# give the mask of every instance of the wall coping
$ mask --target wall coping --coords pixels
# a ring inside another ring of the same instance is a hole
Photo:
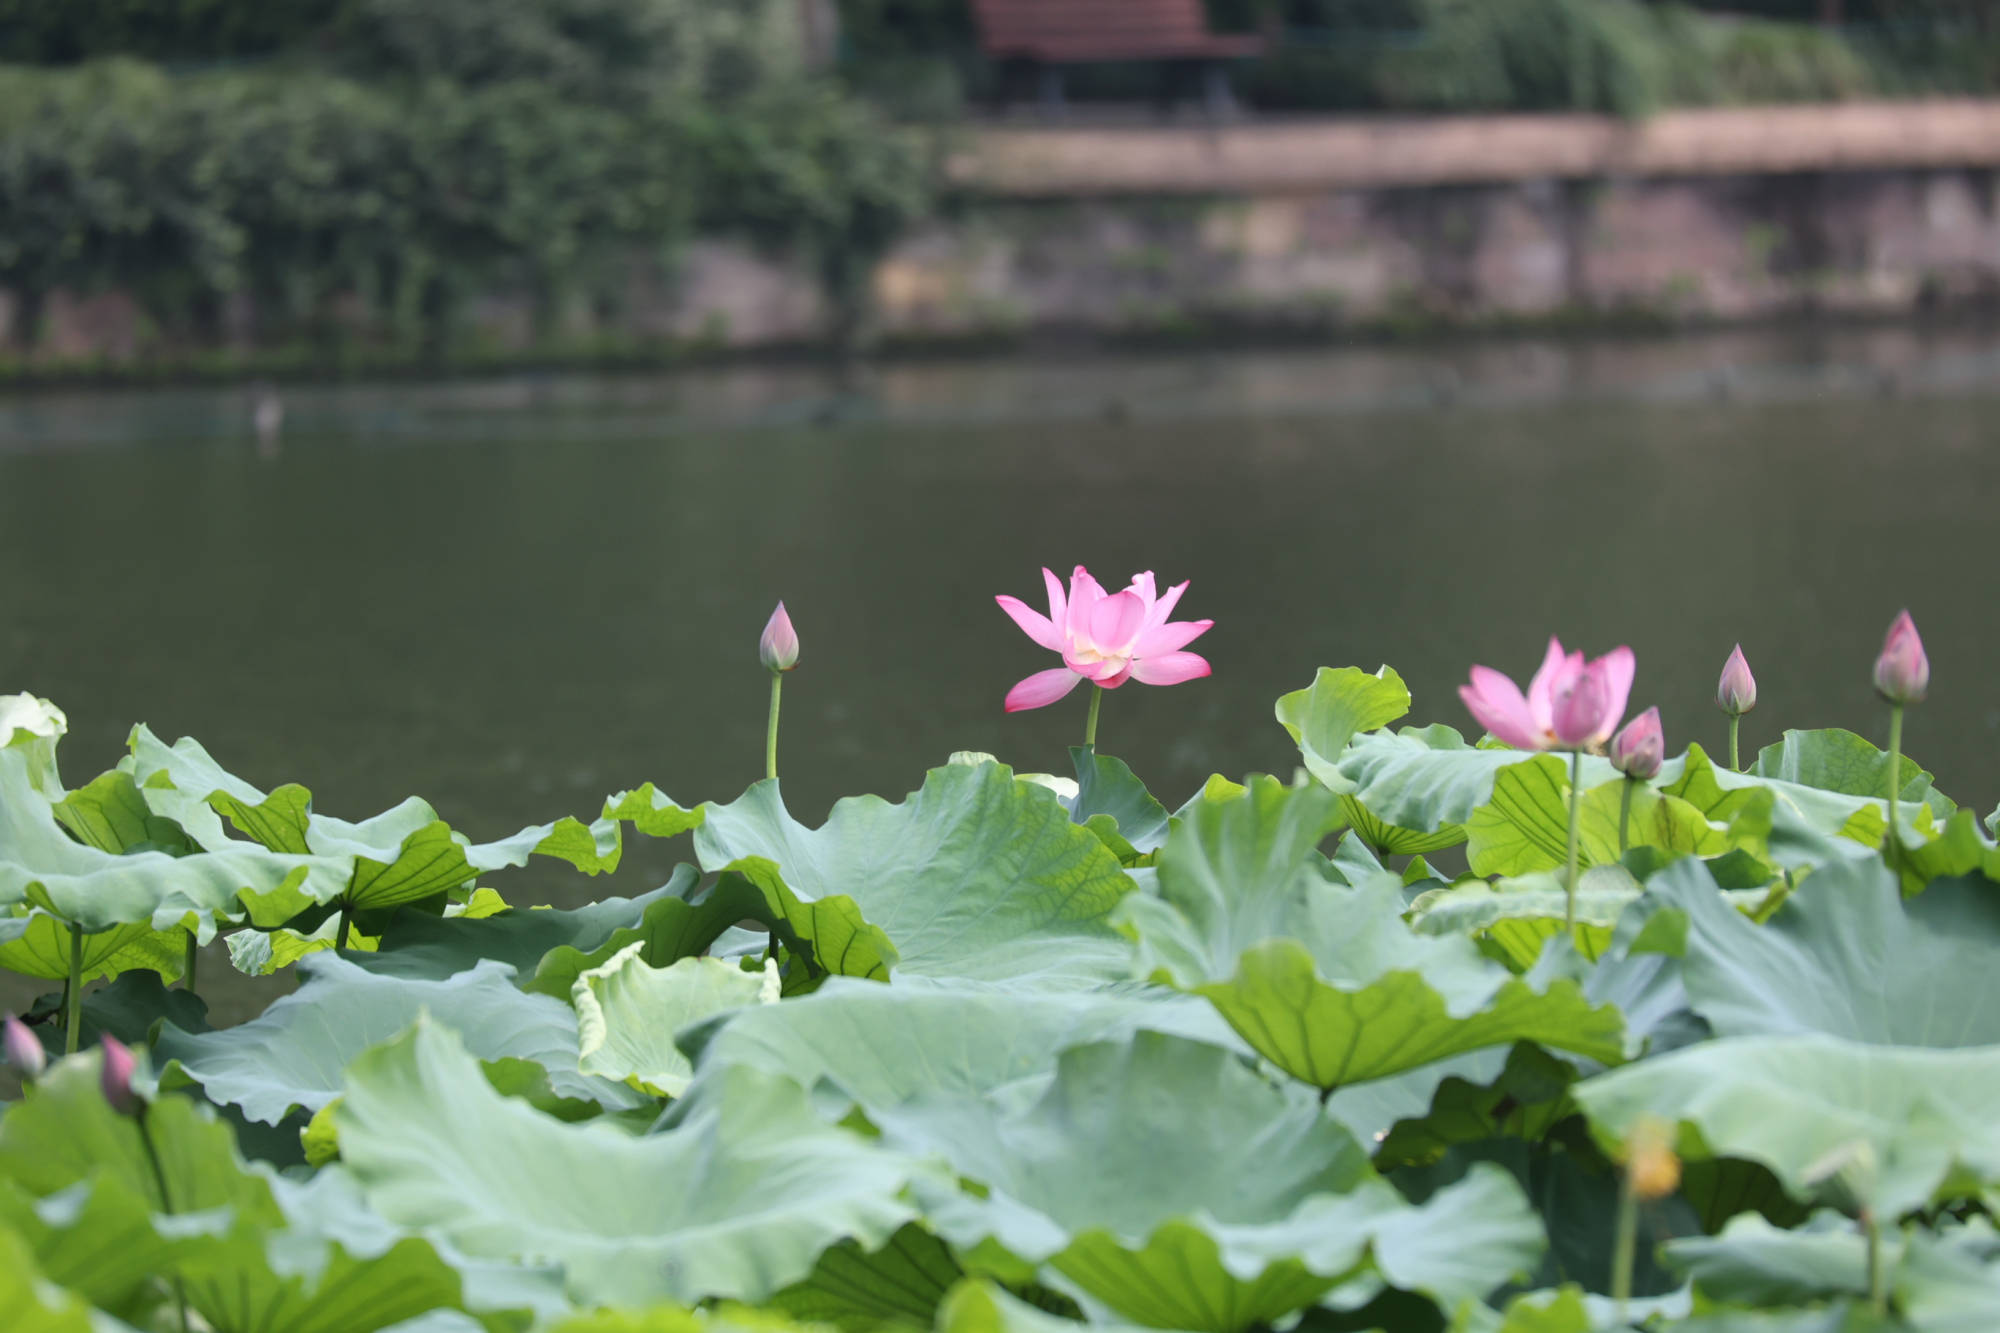
[[[2000,166],[2000,98],[1678,109],[1637,122],[1580,114],[1354,118],[1203,125],[979,127],[947,164],[952,180],[975,193],[1021,197],[1309,192],[1334,188],[1407,187],[1609,177],[1712,176],[1837,171]]]

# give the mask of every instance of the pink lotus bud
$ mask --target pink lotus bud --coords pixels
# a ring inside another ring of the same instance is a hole
[[[1874,667],[1874,685],[1886,700],[1899,705],[1920,702],[1926,697],[1930,676],[1929,663],[1918,632],[1908,611],[1898,613],[1886,636],[1883,648]]]
[[[1600,663],[1590,663],[1557,689],[1551,705],[1551,729],[1560,748],[1580,748],[1600,739],[1617,720],[1610,712],[1610,690]]]
[[[1664,759],[1665,741],[1657,707],[1649,707],[1645,712],[1637,716],[1613,737],[1609,747],[1609,758],[1614,767],[1633,779],[1649,780],[1657,775]]]
[[[101,1071],[101,1087],[106,1100],[119,1114],[133,1114],[139,1107],[139,1098],[132,1088],[135,1060],[131,1050],[111,1035],[105,1034],[101,1041],[102,1064]]]
[[[798,661],[800,649],[799,641],[784,604],[780,601],[764,629],[759,642],[760,660],[766,669],[775,673],[794,669]]]
[[[1753,710],[1757,701],[1756,683],[1739,643],[1727,659],[1719,680],[1716,698],[1718,708],[1727,715],[1739,716]]]
[[[23,1022],[10,1013],[0,1024],[0,1044],[4,1045],[5,1059],[26,1079],[31,1081],[39,1076],[47,1065],[46,1053],[41,1043]]]

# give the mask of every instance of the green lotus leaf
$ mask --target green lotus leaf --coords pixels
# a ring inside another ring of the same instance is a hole
[[[1491,801],[1475,810],[1466,823],[1469,863],[1475,874],[1516,876],[1562,867],[1567,860],[1569,765],[1556,755],[1540,755],[1509,766],[1496,773]],[[1632,786],[1626,845],[1654,848],[1670,856],[1716,856],[1739,845],[1728,830],[1712,825],[1696,807],[1642,783]],[[1579,861],[1586,866],[1615,864],[1624,854],[1619,838],[1620,812],[1627,784],[1623,778],[1585,790],[1579,813]]]
[[[1996,807],[1995,811],[1987,817],[1985,824],[1987,829],[1996,839],[2000,839],[2000,807]]]
[[[1667,1263],[1693,1280],[1709,1300],[1744,1305],[1785,1305],[1842,1295],[1865,1296],[1869,1293],[1865,1237],[1853,1220],[1831,1210],[1820,1210],[1798,1229],[1779,1228],[1754,1212],[1737,1216],[1717,1235],[1678,1238],[1664,1246]],[[1884,1263],[1893,1266],[1900,1262],[1901,1237],[1892,1231],[1885,1239]]]
[[[142,923],[164,932],[192,924],[204,943],[213,936],[217,919],[248,918],[275,926],[308,903],[328,901],[344,889],[353,865],[344,857],[275,854],[253,844],[179,857],[151,849],[119,855],[79,842],[57,820],[52,803],[32,785],[22,747],[0,748],[0,906],[23,904],[41,908],[90,934]]]
[[[103,1326],[85,1300],[50,1281],[37,1269],[30,1247],[19,1235],[0,1225],[0,1308],[8,1312],[9,1333],[101,1333]]]
[[[776,1293],[769,1303],[796,1319],[835,1326],[862,1333],[902,1324],[922,1328],[932,1325],[948,1292],[963,1278],[963,1270],[948,1244],[920,1224],[902,1226],[885,1246],[873,1251],[847,1240],[823,1252],[807,1280]]]
[[[928,772],[922,789],[898,806],[872,796],[842,799],[819,830],[800,825],[786,812],[776,781],[760,782],[730,806],[712,806],[696,836],[696,852],[705,870],[735,870],[759,886],[825,970],[847,975],[886,976],[893,966],[909,973],[991,980],[1036,974],[1085,984],[1123,978],[1129,965],[1129,948],[1109,923],[1109,915],[1132,885],[1116,858],[1090,831],[1071,823],[1055,794],[1015,778],[1002,764],[948,765]]]
[[[2000,900],[1984,879],[1942,881],[1906,902],[1894,874],[1878,860],[1830,865],[1809,875],[1769,922],[1759,927],[1727,903],[1697,866],[1675,866],[1652,881],[1657,909],[1685,913],[1688,931],[1682,970],[1690,1004],[1722,1036],[1824,1033],[1860,1042],[1913,1047],[2000,1046],[2000,1009],[1993,955],[2000,938]]]
[[[115,769],[99,776],[84,787],[68,793],[52,807],[58,820],[83,844],[117,854],[136,849],[162,850],[179,856],[196,849],[176,822],[154,814],[129,773]]]
[[[313,812],[311,791],[290,783],[268,794],[227,772],[191,737],[167,746],[142,724],[132,732],[130,770],[154,813],[177,821],[201,847],[215,852],[235,843],[220,823],[223,817],[240,833],[273,851],[351,856],[355,872],[342,901],[355,910],[373,910],[416,901],[469,883],[480,874],[525,865],[533,854],[560,859],[591,875],[616,869],[619,862],[621,820],[630,820],[644,831],[681,831],[699,822],[699,812],[686,811],[663,798],[650,786],[609,798],[604,815],[588,827],[573,818],[526,829],[506,839],[476,846],[452,831],[428,804],[414,797],[368,820],[352,822]]]
[[[1971,811],[1962,808],[1948,819],[1936,836],[1918,846],[1905,845],[1898,858],[1902,887],[1906,894],[1915,894],[1937,879],[1976,873],[1983,875],[1989,881],[2000,881],[2000,851],[1982,835]]]
[[[1076,1333],[1081,1326],[1074,1320],[1057,1316],[1023,1300],[988,1278],[965,1278],[950,1289],[936,1310],[935,1333]],[[1097,1333],[1135,1333],[1139,1326],[1094,1320],[1087,1326]]]
[[[1339,773],[1338,764],[1356,735],[1385,728],[1408,712],[1412,698],[1400,675],[1385,665],[1372,674],[1357,668],[1320,668],[1311,687],[1282,696],[1275,704],[1276,718],[1299,746],[1306,768],[1314,777],[1336,793],[1351,792],[1354,786]]]
[[[1474,935],[1491,939],[1513,971],[1527,972],[1540,956],[1547,940],[1563,933],[1569,900],[1560,876],[1545,872],[1491,883],[1473,880],[1421,894],[1410,906],[1410,928],[1419,935]],[[1640,898],[1643,889],[1621,865],[1593,866],[1580,874],[1576,897],[1579,948],[1593,962],[1610,946],[1613,930],[1624,911]]]
[[[84,982],[140,969],[155,971],[168,982],[178,979],[184,969],[189,932],[179,928],[157,929],[147,920],[84,934],[81,938],[81,969]],[[69,974],[74,935],[69,922],[38,906],[0,918],[0,967],[28,976],[49,980],[65,980]]]
[[[302,988],[273,1002],[259,1017],[237,1027],[193,1035],[164,1026],[153,1050],[171,1084],[176,1069],[215,1102],[238,1106],[249,1119],[274,1125],[295,1110],[317,1111],[343,1092],[343,1072],[354,1056],[406,1030],[421,1012],[457,1032],[465,1048],[481,1059],[525,1058],[548,1069],[552,1088],[562,1096],[594,1101],[610,1110],[633,1107],[643,1099],[619,1082],[579,1072],[576,1020],[568,1007],[550,997],[525,994],[513,985],[511,968],[490,960],[442,982],[377,975],[336,954],[320,953],[301,960]]]
[[[691,902],[675,894],[648,895],[644,912],[635,924],[618,928],[589,949],[561,943],[544,954],[524,989],[569,1000],[577,978],[591,969],[602,967],[613,957],[637,945],[639,959],[649,967],[664,968],[679,959],[693,957],[709,949],[724,932],[745,920],[759,920],[775,928],[781,920],[771,911],[763,893],[739,875],[726,875],[697,901]],[[694,888],[692,867],[682,867],[674,883],[686,892]]]
[[[156,1229],[150,1200],[112,1174],[106,1174],[36,1198],[10,1183],[0,1180],[0,1235],[10,1229],[26,1245],[37,1267],[48,1279],[112,1313],[134,1316],[146,1300],[155,1275],[169,1270],[189,1247],[186,1238],[162,1236]]]
[[[562,1124],[492,1090],[455,1032],[424,1018],[402,1037],[365,1053],[349,1067],[347,1090],[335,1114],[344,1167],[360,1182],[373,1209],[394,1224],[425,1228],[473,1258],[562,1264],[569,1293],[580,1304],[632,1305],[722,1297],[756,1300],[806,1277],[820,1254],[843,1238],[878,1248],[913,1215],[899,1197],[917,1169],[908,1161],[814,1117],[798,1084],[746,1068],[732,1069],[680,1104],[684,1111],[673,1129],[639,1139],[600,1123]]]
[[[1465,842],[1465,831],[1459,823],[1447,823],[1431,831],[1400,826],[1382,818],[1354,795],[1355,784],[1339,772],[1338,762],[1356,736],[1384,728],[1407,712],[1410,696],[1399,675],[1385,665],[1372,675],[1355,668],[1321,669],[1312,687],[1281,697],[1276,705],[1278,719],[1299,745],[1307,771],[1330,790],[1339,793],[1340,813],[1364,844],[1378,854],[1418,856],[1447,849]]]
[[[1596,1076],[1577,1085],[1574,1094],[1606,1150],[1615,1150],[1643,1116],[1681,1125],[1679,1152],[1685,1158],[1731,1157],[1761,1164],[1799,1201],[1853,1201],[1888,1219],[1938,1198],[1964,1197],[2000,1177],[2000,1126],[1989,1113],[2000,1093],[2000,1048],[1926,1049],[1873,1045],[1827,1034],[1729,1037],[1698,1044]]]
[[[1874,799],[1887,798],[1890,755],[1858,735],[1840,728],[1786,731],[1779,742],[1762,748],[1749,772],[1754,776],[1773,779],[1826,793]],[[1937,820],[1945,820],[1958,809],[1955,803],[1934,788],[1932,775],[1907,755],[1900,757],[1898,799],[1909,805],[1925,804]]]
[[[386,926],[376,954],[350,959],[373,973],[442,980],[490,959],[512,966],[520,977],[534,977],[542,960],[556,950],[569,949],[584,955],[609,944],[620,932],[641,926],[660,902],[681,899],[694,889],[699,876],[692,866],[681,865],[663,887],[635,898],[611,898],[576,909],[513,908],[482,918],[441,916],[408,908],[394,915]],[[553,993],[567,999],[568,984]]]
[[[160,1171],[156,1175],[134,1119],[114,1112],[100,1091],[101,1055],[93,1050],[56,1062],[37,1083],[34,1096],[10,1108],[0,1120],[0,1177],[31,1198],[42,1199],[87,1181],[112,1180],[156,1212],[166,1211],[161,1194],[163,1184],[174,1212],[197,1213],[226,1208],[236,1220],[266,1225],[281,1220],[264,1180],[245,1172],[231,1130],[206,1106],[184,1096],[160,1096],[148,1110],[147,1125],[157,1151]]]
[[[1089,747],[1070,747],[1077,778],[1078,794],[1064,802],[1074,822],[1090,827],[1128,864],[1155,850],[1165,841],[1170,815],[1122,760],[1094,753]]]
[[[1333,884],[1312,849],[1331,818],[1332,795],[1316,787],[1288,788],[1260,777],[1236,800],[1189,807],[1158,860],[1158,898],[1133,898],[1122,913],[1125,927],[1137,936],[1143,972],[1207,997],[1252,1046],[1283,1070],[1327,1090],[1390,1075],[1486,1046],[1530,1039],[1605,1061],[1622,1056],[1622,1024],[1616,1009],[1591,1004],[1577,980],[1563,977],[1539,988],[1483,957],[1469,938],[1418,935],[1404,923],[1401,880],[1390,873],[1359,889]]]
[[[1524,752],[1503,748],[1482,748],[1468,744],[1456,729],[1440,724],[1424,728],[1404,728],[1400,733],[1378,732],[1356,738],[1338,764],[1338,774],[1349,792],[1384,822],[1424,833],[1466,823],[1475,809],[1492,799],[1494,779],[1501,770],[1532,757]],[[1623,777],[1603,758],[1585,755],[1582,776],[1586,790]]]
[[[901,975],[891,986],[835,976],[814,993],[773,1006],[748,1008],[679,1035],[702,1072],[746,1065],[822,1090],[823,1111],[836,1120],[856,1105],[873,1112],[925,1094],[986,1094],[1015,1085],[1035,1086],[1053,1072],[1059,1052],[1069,1047],[1146,1031],[1168,1032],[1245,1054],[1249,1050],[1205,1001],[1168,989],[1129,983],[1092,990],[1039,986],[1023,980],[992,982]]]
[[[750,1004],[777,1004],[782,986],[775,960],[767,959],[761,972],[748,972],[731,961],[707,957],[684,957],[662,968],[651,967],[642,959],[643,943],[632,943],[602,966],[581,973],[572,992],[579,1043],[579,1068],[586,1074],[629,1082],[658,1096],[679,1097],[694,1074],[692,1064],[674,1044],[674,1034],[683,1027]]]
[[[1059,1057],[1057,1074],[1039,1102],[1011,1109],[977,1096],[934,1096],[874,1114],[887,1144],[941,1158],[976,1190],[919,1180],[916,1189],[935,1228],[963,1253],[1001,1250],[1032,1270],[1046,1267],[1123,1318],[1155,1327],[1238,1332],[1313,1304],[1345,1282],[1386,1277],[1450,1304],[1483,1293],[1535,1262],[1541,1231],[1505,1173],[1487,1171],[1429,1206],[1440,1210],[1424,1218],[1372,1170],[1354,1136],[1324,1116],[1307,1089],[1269,1084],[1228,1050],[1163,1034],[1139,1033],[1129,1041],[1072,1048]],[[1460,1246],[1448,1257],[1421,1233],[1453,1215]]]
[[[336,915],[327,918],[311,930],[300,930],[284,927],[274,930],[240,930],[225,937],[232,967],[248,976],[269,976],[291,966],[307,955],[334,950],[339,938],[340,918]],[[345,946],[348,952],[376,952],[380,946],[380,938],[350,929]]]
[[[68,728],[64,713],[48,700],[21,693],[0,697],[0,749],[14,750],[25,768],[30,786],[52,802],[60,800],[63,794],[58,768],[57,747]]]

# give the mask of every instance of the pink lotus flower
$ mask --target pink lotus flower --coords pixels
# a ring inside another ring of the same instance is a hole
[[[1625,725],[1610,741],[1608,755],[1613,766],[1629,777],[1649,781],[1659,772],[1665,756],[1665,740],[1657,707],[1650,707]]]
[[[1066,696],[1078,684],[1087,680],[1109,690],[1130,679],[1152,685],[1172,685],[1209,675],[1212,667],[1200,655],[1180,650],[1213,626],[1211,620],[1170,622],[1167,618],[1188,586],[1186,581],[1157,595],[1151,571],[1136,575],[1128,588],[1108,594],[1080,564],[1073,572],[1067,596],[1056,574],[1043,568],[1050,610],[1046,618],[1013,596],[996,596],[998,604],[1033,641],[1063,656],[1064,666],[1038,672],[1017,683],[1005,698],[1007,712],[1044,707]]]
[[[799,641],[784,604],[780,600],[759,639],[759,660],[767,670],[774,672],[789,671],[797,665],[800,651]]]
[[[1719,678],[1716,699],[1718,708],[1728,716],[1739,716],[1753,710],[1757,701],[1757,686],[1739,643],[1727,660]]]
[[[1908,610],[1901,611],[1888,631],[1883,647],[1874,668],[1874,683],[1879,693],[1891,703],[1900,705],[1923,701],[1927,692],[1930,676],[1929,663],[1918,632]]]
[[[1623,645],[1588,663],[1581,652],[1566,654],[1558,640],[1552,637],[1543,664],[1535,675],[1525,696],[1509,677],[1488,667],[1473,666],[1469,685],[1459,687],[1460,696],[1477,721],[1506,745],[1525,750],[1584,749],[1600,746],[1611,736],[1628,702],[1636,664],[1632,649]]]
[[[136,1059],[130,1049],[113,1036],[106,1034],[101,1041],[101,1091],[112,1109],[120,1114],[132,1114],[140,1103],[132,1085]]]

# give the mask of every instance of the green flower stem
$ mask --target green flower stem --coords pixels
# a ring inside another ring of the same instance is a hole
[[[351,927],[352,916],[350,903],[344,900],[340,906],[339,924],[335,944],[336,952],[345,949],[348,943]]]
[[[1576,898],[1579,869],[1579,853],[1582,750],[1572,751],[1568,835],[1565,884],[1566,893],[1565,931],[1574,935]]]
[[[69,970],[66,992],[65,1054],[74,1054],[79,1050],[80,1034],[82,982],[82,961],[84,933],[80,924],[71,923]]]
[[[1756,909],[1752,912],[1752,920],[1761,925],[1770,919],[1792,892],[1795,886],[1793,870],[1785,869],[1778,882],[1774,883]]]
[[[1898,823],[1898,790],[1900,783],[1900,770],[1904,705],[1898,703],[1891,706],[1889,751],[1890,755],[1887,802],[1888,818],[1888,843],[1893,855],[1901,851]]]
[[[1099,716],[1104,690],[1102,686],[1093,682],[1093,689],[1087,719],[1083,746],[1094,750],[1098,726]]]
[[[191,992],[195,990],[197,977],[198,955],[198,934],[190,929],[186,940],[183,982],[183,989]]]
[[[1628,775],[1625,779],[1621,793],[1618,833],[1619,854],[1621,859],[1629,849],[1629,818],[1635,790],[1639,780]]]
[[[149,1107],[142,1100],[135,1111],[135,1120],[145,1153],[150,1165],[161,1203],[161,1212],[166,1215],[174,1215],[174,1208],[165,1173],[150,1131],[148,1116]],[[180,1278],[174,1277],[173,1286],[182,1333],[188,1333],[189,1326],[185,1294]]]
[[[777,765],[777,753],[781,700],[782,672],[773,671],[768,717],[766,751],[766,779],[774,779],[778,776]]]
[[[1740,760],[1739,743],[1740,714],[1731,714],[1729,718],[1729,743],[1730,765],[1732,771],[1741,772],[1742,768]]]
[[[1627,1324],[1637,1245],[1638,1201],[1633,1172],[1629,1164],[1622,1173],[1613,1256],[1612,1292],[1616,1307],[1616,1320],[1621,1327]]]
[[[1881,1230],[1879,1221],[1870,1210],[1864,1210],[1860,1218],[1866,1240],[1866,1264],[1871,1306],[1877,1318],[1885,1318],[1888,1312],[1887,1281],[1881,1254]]]

